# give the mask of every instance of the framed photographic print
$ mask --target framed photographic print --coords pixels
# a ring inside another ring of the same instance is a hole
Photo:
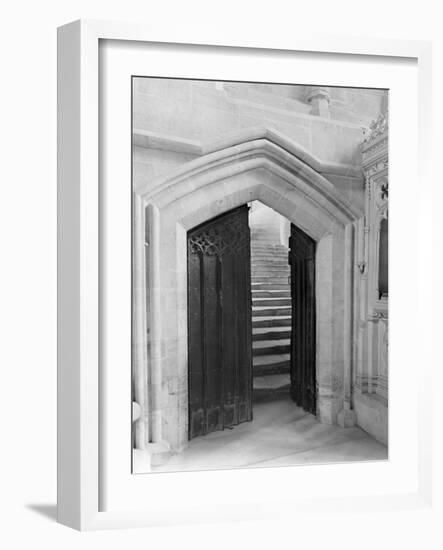
[[[209,45],[198,37],[162,35],[138,25],[84,21],[59,28],[59,321],[58,452],[59,522],[82,529],[289,516],[296,509],[372,509],[427,505],[430,494],[428,412],[421,390],[429,375],[423,343],[428,337],[418,315],[428,248],[420,246],[417,228],[425,216],[428,107],[429,47],[426,43],[302,37],[228,42],[214,38]]]

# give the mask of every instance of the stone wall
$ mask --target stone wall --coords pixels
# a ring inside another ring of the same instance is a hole
[[[324,88],[328,105],[328,117],[312,114],[314,100],[309,100],[311,87],[239,83],[228,83],[150,78],[139,78],[134,80],[134,109],[133,124],[135,135],[135,186],[141,179],[154,178],[193,158],[200,155],[204,146],[248,128],[261,127],[275,130],[296,143],[324,163],[332,165],[329,174],[325,174],[349,200],[359,206],[363,206],[363,188],[361,174],[361,143],[371,120],[377,117],[385,101],[386,92],[378,90],[368,90],[333,88]]]

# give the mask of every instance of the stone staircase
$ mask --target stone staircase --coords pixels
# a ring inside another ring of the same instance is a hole
[[[288,248],[266,239],[266,235],[258,235],[256,231],[252,234],[251,245],[252,316],[253,364],[253,377],[259,377],[285,374],[289,373],[289,361],[291,322],[291,296],[289,279],[290,271],[288,263]],[[254,389],[256,384],[254,380]]]

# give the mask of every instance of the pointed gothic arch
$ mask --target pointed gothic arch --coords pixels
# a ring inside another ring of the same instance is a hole
[[[254,129],[207,149],[202,156],[187,163],[166,176],[150,182],[139,189],[135,199],[134,253],[136,259],[134,273],[134,396],[142,411],[136,427],[136,446],[141,449],[152,447],[154,454],[160,449],[178,452],[187,445],[187,321],[186,236],[188,230],[203,222],[248,202],[258,200],[275,210],[299,227],[316,241],[317,305],[317,416],[321,422],[352,425],[354,417],[351,404],[354,280],[355,224],[362,214],[343,197],[321,173],[327,168],[295,143],[272,131]]]

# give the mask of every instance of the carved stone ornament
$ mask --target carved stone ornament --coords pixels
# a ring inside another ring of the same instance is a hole
[[[361,274],[363,275],[365,271],[366,262],[364,261],[360,261],[358,262],[357,263],[357,267],[360,273]]]
[[[388,169],[388,158],[381,160],[372,164],[365,169],[366,182],[372,176],[381,172]]]
[[[387,177],[384,177],[379,180],[376,183],[374,198],[375,198],[375,207],[378,209],[385,206],[388,201],[388,181]]]
[[[371,141],[383,134],[388,130],[388,111],[384,114],[380,114],[378,118],[370,124],[369,131],[366,135],[364,141],[366,143]]]
[[[380,153],[383,154],[387,147],[388,138],[387,140],[387,134],[383,137],[385,138],[379,137],[378,141],[376,138],[375,138],[370,141],[363,141],[363,148],[364,154],[366,158],[377,158]],[[365,140],[367,136],[365,133]]]
[[[371,320],[375,321],[382,320],[386,320],[387,318],[387,312],[378,311],[374,311],[372,315],[372,316]]]

